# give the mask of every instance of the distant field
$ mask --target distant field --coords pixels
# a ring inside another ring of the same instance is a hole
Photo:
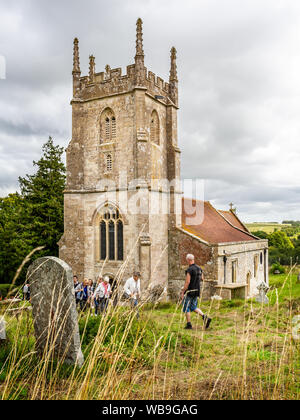
[[[291,226],[292,225],[284,224],[279,224],[273,223],[275,224],[269,223],[252,223],[250,224],[246,224],[246,225],[250,232],[263,231],[269,234],[273,233],[276,230],[282,230],[282,228]]]

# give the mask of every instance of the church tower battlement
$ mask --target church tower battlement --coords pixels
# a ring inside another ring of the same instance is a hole
[[[95,57],[90,55],[90,62],[89,75],[85,76],[81,76],[79,56],[79,41],[75,37],[74,44],[73,81],[73,101],[85,101],[98,99],[112,95],[117,95],[132,91],[135,87],[142,87],[146,89],[148,94],[155,98],[160,97],[159,100],[166,105],[173,105],[178,106],[178,85],[176,59],[176,49],[173,47],[171,51],[171,62],[170,81],[166,82],[145,67],[144,62],[145,57],[144,53],[143,44],[142,20],[138,18],[137,25],[135,64],[127,66],[127,70],[126,75],[122,75],[122,68],[111,69],[109,65],[106,66],[105,71],[97,73],[95,71]]]

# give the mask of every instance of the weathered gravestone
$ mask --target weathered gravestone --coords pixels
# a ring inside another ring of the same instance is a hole
[[[256,302],[266,304],[270,303],[269,302],[269,300],[266,294],[269,290],[270,289],[268,285],[263,281],[257,286],[257,287],[259,294],[256,298]]]
[[[156,284],[157,285],[151,284],[148,288],[143,298],[146,302],[151,303],[159,303],[164,297],[166,295],[167,289],[164,285]]]
[[[55,257],[46,257],[37,260],[30,266],[27,275],[27,280],[30,284],[32,308],[36,341],[36,349],[39,355],[42,356],[47,354],[51,357],[57,358],[69,364],[75,364],[82,366],[84,360],[81,349],[77,313],[74,296],[74,290],[72,270],[66,263]]]

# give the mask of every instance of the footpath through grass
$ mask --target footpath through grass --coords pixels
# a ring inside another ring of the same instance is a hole
[[[80,318],[82,345],[86,361],[82,369],[68,367],[57,363],[48,355],[41,361],[35,356],[32,317],[27,313],[18,320],[5,315],[8,325],[9,344],[0,348],[0,396],[4,399],[232,399],[300,399],[299,378],[300,371],[299,356],[300,343],[292,338],[292,322],[294,317],[300,314],[300,288],[295,274],[278,276],[271,276],[270,305],[263,306],[250,301],[202,302],[202,309],[213,317],[212,328],[205,332],[202,319],[193,315],[194,330],[184,331],[185,322],[181,307],[167,303],[155,307],[147,305],[140,309],[141,317],[138,322],[135,313],[128,308],[110,309],[106,317],[93,318],[86,315]]]

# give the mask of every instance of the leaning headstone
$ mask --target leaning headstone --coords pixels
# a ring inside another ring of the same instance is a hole
[[[0,345],[5,343],[6,341],[6,322],[3,316],[2,318],[1,316],[0,321]]]
[[[148,288],[146,292],[145,291],[144,300],[148,303],[160,303],[163,298],[165,294],[166,296],[167,288],[163,285],[157,284],[155,285],[151,284]]]
[[[263,281],[262,281],[257,287],[259,294],[256,298],[256,302],[259,303],[268,304],[269,302],[269,300],[266,294],[269,290],[270,289],[268,285]]]
[[[78,317],[75,302],[72,270],[66,263],[59,259],[54,257],[46,257],[37,260],[30,266],[27,275],[27,280],[30,284],[32,310],[33,314],[36,343],[36,350],[41,357],[46,355],[51,358],[57,358],[68,364],[75,364],[82,366],[84,359],[81,349],[78,322]]]

